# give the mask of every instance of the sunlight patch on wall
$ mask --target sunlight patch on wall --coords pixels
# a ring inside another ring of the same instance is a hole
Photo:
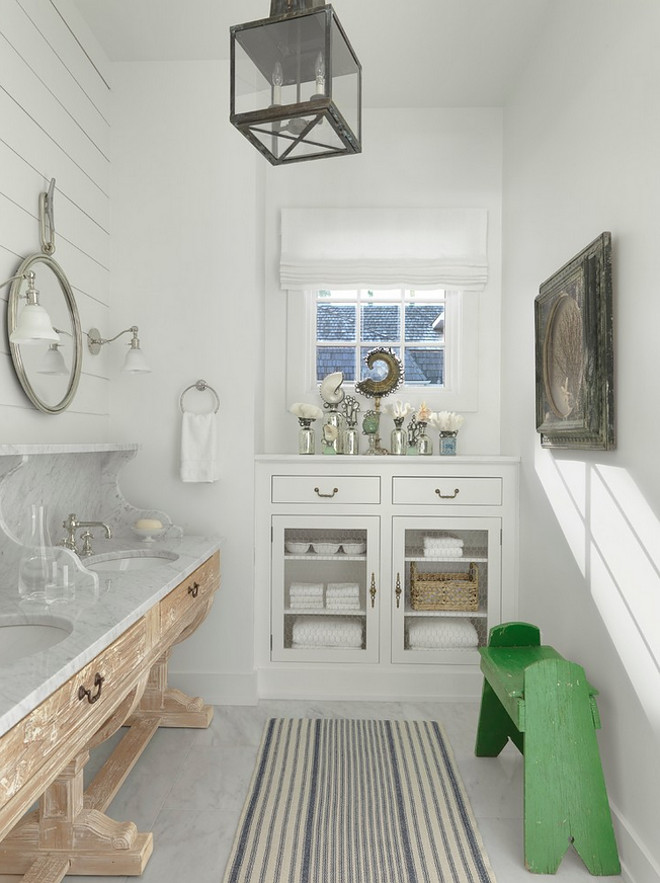
[[[657,633],[657,624],[660,620],[660,523],[628,472],[623,469],[555,458],[549,451],[540,450],[536,457],[536,470],[566,540],[586,582],[619,656],[649,720],[656,730],[660,732],[660,643]]]
[[[549,451],[538,448],[535,459],[536,471],[577,564],[582,574],[586,578],[586,561],[587,540],[585,523],[586,515],[586,464],[573,461],[557,462]],[[560,467],[564,470],[564,474],[560,471]]]

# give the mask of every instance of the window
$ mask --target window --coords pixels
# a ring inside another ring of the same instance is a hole
[[[406,387],[445,387],[445,325],[446,315],[444,291],[335,291],[321,290],[315,294],[315,353],[316,379],[319,383],[328,373],[343,371],[345,383],[353,383],[373,374],[365,363],[366,354],[375,347],[390,347],[403,362]],[[374,369],[374,376],[383,366],[379,362]]]
[[[349,392],[356,380],[368,376],[364,358],[369,350],[380,346],[391,347],[404,364],[404,385],[397,394],[417,406],[427,398],[435,410],[476,411],[478,378],[479,304],[477,292],[441,290],[429,291],[363,289],[359,291],[290,291],[287,297],[286,342],[285,350],[286,402],[306,401],[317,402],[320,379],[336,370],[344,372],[344,388]]]

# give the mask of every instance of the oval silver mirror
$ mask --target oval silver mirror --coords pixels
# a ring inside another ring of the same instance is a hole
[[[17,377],[25,393],[35,407],[44,412],[53,414],[61,412],[69,406],[76,392],[80,378],[82,362],[82,331],[76,303],[69,281],[59,264],[50,256],[40,253],[26,257],[16,272],[16,278],[10,288],[7,311],[7,335],[11,335],[16,327],[27,284],[26,276],[30,271],[36,275],[35,285],[39,292],[40,303],[47,311],[53,327],[59,336],[59,342],[35,341],[20,344],[9,341],[10,352]]]

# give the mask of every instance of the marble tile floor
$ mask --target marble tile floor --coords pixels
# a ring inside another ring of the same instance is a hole
[[[525,871],[522,859],[522,758],[510,744],[498,758],[477,758],[472,754],[478,713],[477,702],[414,703],[283,701],[262,701],[255,707],[218,707],[209,730],[162,729],[155,735],[107,812],[114,819],[135,821],[140,831],[154,831],[154,852],[141,878],[66,877],[81,883],[100,883],[104,880],[126,881],[137,879],[150,883],[220,883],[249,783],[264,724],[270,717],[340,717],[384,719],[433,719],[442,722],[449,739],[498,883],[529,883],[543,878],[561,883],[584,883],[593,879],[574,852],[568,851],[555,877],[540,878]],[[90,780],[123,731],[94,751],[87,769]],[[621,877],[599,877],[601,883],[621,883]],[[0,875],[0,883],[18,883],[20,878]]]

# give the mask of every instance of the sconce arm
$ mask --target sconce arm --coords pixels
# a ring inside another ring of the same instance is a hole
[[[20,274],[13,276],[8,279],[0,284],[0,289],[10,284],[14,281],[20,279],[25,279],[27,278],[26,274]]]
[[[89,351],[93,354],[97,355],[103,345],[117,340],[121,335],[129,333],[133,334],[134,340],[137,336],[138,330],[138,326],[133,326],[123,330],[111,338],[104,338],[100,336],[100,332],[97,328],[91,327],[88,332],[84,332],[88,339],[88,345]]]

